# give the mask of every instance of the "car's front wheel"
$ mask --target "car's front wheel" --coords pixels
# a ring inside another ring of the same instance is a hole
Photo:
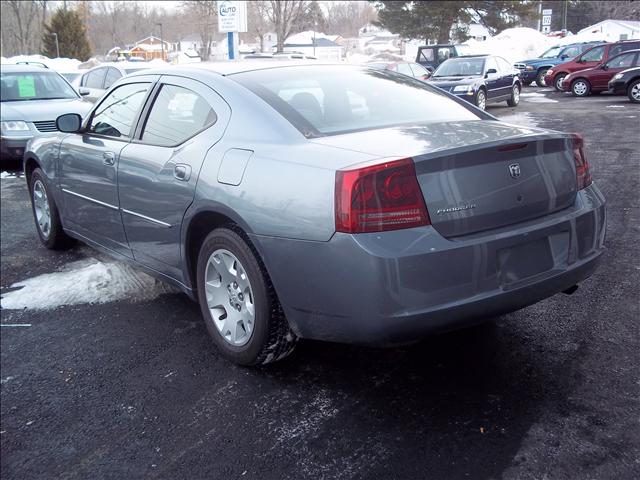
[[[520,96],[520,87],[518,84],[514,84],[512,90],[511,98],[507,101],[508,106],[513,107],[517,106],[519,104]]]
[[[629,100],[634,103],[640,103],[640,79],[634,81],[629,85],[627,93]]]
[[[253,365],[264,364],[282,359],[293,351],[297,339],[284,316],[273,287],[258,254],[240,232],[230,228],[219,228],[212,231],[205,239],[200,250],[197,267],[197,282],[199,303],[209,332],[221,353],[232,362],[243,365]]]
[[[48,189],[44,174],[40,168],[36,168],[31,174],[30,179],[29,189],[31,196],[32,210],[38,234],[42,243],[49,249],[60,249],[68,247],[73,243],[71,238],[67,236],[63,230],[57,206],[50,190]]]
[[[579,97],[584,97],[588,96],[591,90],[591,86],[589,82],[585,79],[577,79],[572,82],[571,87],[571,91],[574,96]]]
[[[542,87],[546,86],[546,83],[544,79],[548,69],[542,69],[538,71],[536,78],[536,83],[538,87]]]
[[[556,75],[554,79],[554,89],[559,92],[563,90],[562,89],[561,86],[564,79],[567,75],[568,74],[561,73],[557,75]]]
[[[485,90],[481,89],[477,92],[475,100],[475,105],[482,110],[486,110],[486,95]]]

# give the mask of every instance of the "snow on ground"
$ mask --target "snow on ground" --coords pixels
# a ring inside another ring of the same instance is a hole
[[[532,103],[558,103],[558,100],[553,99],[546,97],[543,93],[533,92],[525,92],[520,95],[523,100]]]
[[[6,179],[21,178],[22,174],[22,172],[1,171],[0,174],[0,179]]]
[[[10,288],[22,288],[4,293],[0,300],[0,306],[4,309],[24,309],[45,310],[67,305],[94,303],[104,303],[127,299],[137,301],[149,300],[166,293],[176,293],[175,289],[123,263],[110,260],[104,262],[94,259],[88,259],[70,263],[60,271],[38,276],[13,284]]]
[[[476,41],[472,39],[465,42],[471,48],[471,53],[478,54],[492,54],[502,56],[511,63],[532,58],[536,58],[546,50],[551,47],[558,44],[558,39],[548,37],[534,29],[528,28],[521,27],[506,29],[495,36],[481,42]]]

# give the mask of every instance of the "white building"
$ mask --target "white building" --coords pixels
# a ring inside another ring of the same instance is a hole
[[[178,42],[178,50],[181,52],[193,51],[198,52],[199,56],[203,54],[203,42],[201,38],[200,34],[197,33],[186,36]],[[217,45],[215,38],[211,44],[209,55],[211,56],[215,54]]]
[[[298,52],[316,57],[320,60],[333,61],[340,61],[343,56],[343,47],[337,43],[342,38],[338,35],[327,35],[320,32],[307,31],[293,35],[286,40],[284,46],[284,52]]]
[[[476,23],[472,23],[468,25],[468,33],[469,37],[477,41],[484,41],[491,37],[491,34],[487,28],[483,25]]]
[[[612,42],[630,39],[640,39],[640,21],[614,20],[608,19],[610,20],[605,20],[583,29],[578,32],[577,35],[596,34],[600,34],[603,39]]]

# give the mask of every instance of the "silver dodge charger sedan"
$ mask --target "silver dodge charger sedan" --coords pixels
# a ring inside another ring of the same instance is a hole
[[[530,305],[559,292],[570,292],[594,271],[605,246],[605,200],[591,178],[582,136],[507,124],[445,92],[414,79],[391,72],[345,65],[270,63],[245,61],[138,72],[115,83],[84,119],[73,113],[57,118],[58,134],[32,139],[23,159],[38,233],[47,248],[62,248],[74,237],[175,285],[199,302],[209,332],[223,355],[238,364],[253,365],[277,361],[291,352],[298,338],[365,344],[394,345],[416,341],[428,333],[457,328]]]

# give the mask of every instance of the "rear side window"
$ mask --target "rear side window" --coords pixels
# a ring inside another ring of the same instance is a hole
[[[413,78],[394,74],[388,71],[346,66],[302,66],[267,69],[244,72],[228,76],[262,98],[297,128],[307,137],[344,133],[351,131],[381,128],[395,125],[453,121],[478,120],[477,115],[435,88]]]
[[[102,89],[106,72],[106,68],[99,68],[86,74],[83,80],[83,86],[86,86],[87,88]]]
[[[121,73],[118,70],[114,68],[110,67],[107,72],[104,84],[104,88],[107,89],[111,87],[114,83],[122,77]]]
[[[434,60],[434,51],[431,47],[426,49],[422,49],[420,52],[420,61],[429,62],[433,62]]]
[[[614,56],[620,53],[630,50],[640,49],[640,42],[628,42],[626,43],[619,44],[611,47],[610,56]]]
[[[582,55],[581,59],[585,62],[598,62],[602,60],[605,49],[605,46],[601,46],[599,47],[595,47]]]
[[[144,127],[142,137],[142,142],[163,146],[171,146],[178,145],[216,122],[217,116],[214,110],[202,96],[188,89],[174,85],[164,84],[155,99],[155,100]]]
[[[121,86],[117,88],[104,98],[93,114],[89,130],[90,132],[101,135],[118,138],[123,137],[130,137],[139,111],[148,89],[150,83],[135,83]]]

